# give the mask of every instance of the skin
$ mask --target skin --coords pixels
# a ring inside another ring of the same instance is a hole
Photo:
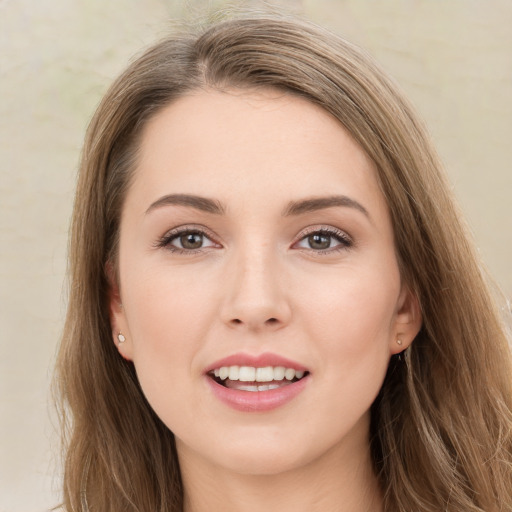
[[[138,165],[122,211],[119,257],[119,286],[112,284],[111,315],[113,338],[122,356],[134,363],[145,396],[160,418],[175,433],[183,479],[187,511],[336,510],[381,511],[381,498],[369,455],[369,409],[381,387],[390,357],[406,348],[417,334],[421,321],[417,301],[401,280],[396,259],[389,210],[377,183],[375,166],[342,126],[325,111],[300,98],[273,91],[205,91],[192,92],[159,112],[144,128]],[[255,355],[270,351],[308,367],[310,378],[303,391],[287,404],[267,412],[241,412],[228,407],[213,395],[204,375],[205,367],[219,359],[240,352]],[[223,214],[209,213],[187,205],[165,204],[151,206],[166,194],[189,194],[213,199],[223,205]],[[291,201],[335,196],[347,196],[353,203],[283,216]],[[202,248],[179,252],[180,237],[170,240],[169,232],[182,226],[205,230]],[[332,246],[322,249],[311,243],[310,233],[328,229],[337,233],[322,239]],[[122,332],[127,341],[117,344],[117,333]]]

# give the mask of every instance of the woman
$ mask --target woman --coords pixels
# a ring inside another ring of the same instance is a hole
[[[307,23],[267,16],[221,22],[198,36],[171,37],[154,46],[128,68],[111,87],[92,120],[85,143],[72,224],[70,304],[58,363],[58,382],[69,421],[65,471],[64,506],[66,510],[200,511],[205,510],[512,511],[512,420],[510,351],[498,311],[492,300],[434,152],[420,122],[396,88],[368,58],[350,44]]]

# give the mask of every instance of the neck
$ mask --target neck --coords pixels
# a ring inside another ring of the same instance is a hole
[[[210,512],[220,510],[224,512],[259,512],[267,510],[278,510],[282,512],[295,512],[300,509],[313,512],[382,512],[382,498],[378,482],[372,468],[368,445],[362,458],[360,453],[348,453],[335,449],[307,465],[277,474],[268,475],[240,474],[207,462],[189,453],[180,459],[185,495],[184,512]]]

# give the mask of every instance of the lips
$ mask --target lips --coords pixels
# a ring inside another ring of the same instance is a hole
[[[267,353],[255,357],[245,354],[236,354],[218,361],[209,366],[205,372],[210,386],[214,393],[221,401],[235,409],[246,412],[270,410],[285,404],[303,390],[308,380],[309,371],[301,364],[274,354]]]

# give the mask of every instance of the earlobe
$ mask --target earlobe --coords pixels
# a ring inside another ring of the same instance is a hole
[[[391,352],[394,354],[401,352],[409,347],[420,330],[422,323],[421,309],[417,295],[410,290],[407,286],[403,286],[399,299],[395,322],[395,330],[391,346]]]
[[[115,340],[117,345],[118,351],[121,356],[128,361],[132,361],[131,352],[131,344],[127,340],[126,336],[122,332],[118,332]]]

